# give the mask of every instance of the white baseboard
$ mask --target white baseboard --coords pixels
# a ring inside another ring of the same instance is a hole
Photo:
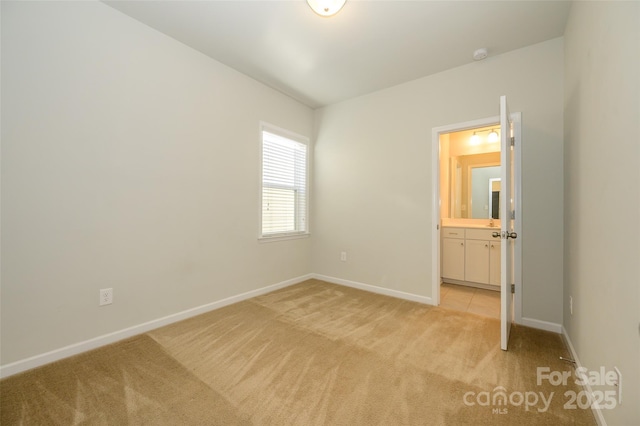
[[[0,379],[22,372],[103,346],[170,324],[186,319],[248,299],[299,283],[312,278],[313,273],[302,276],[264,287],[203,305],[130,327],[67,346],[11,363],[0,367]]]
[[[3,378],[100,347],[167,325],[186,319],[279,289],[287,287],[313,278],[335,284],[420,303],[434,305],[434,301],[431,297],[414,294],[344,279],[313,273],[247,292],[170,315],[97,337],[11,363],[0,367],[0,378]],[[565,334],[562,325],[529,318],[522,318],[522,325],[553,332]]]
[[[562,330],[561,333],[564,340],[571,354],[572,359],[576,362],[575,367],[578,368],[582,367],[581,363],[570,339],[564,326],[561,327]],[[601,410],[593,404],[591,406],[592,412],[599,426],[608,426],[604,418]],[[587,381],[583,387],[588,394],[589,395],[593,395],[593,391],[589,383]]]
[[[544,321],[536,319],[523,317],[521,320],[520,324],[526,326],[547,331],[554,332],[559,334],[562,333],[562,325],[560,324]]]
[[[375,293],[402,299],[420,303],[434,305],[433,301],[431,297],[417,295],[400,291],[371,285],[353,281],[332,277],[313,273],[315,274],[311,274],[313,278],[335,284],[341,285]]]

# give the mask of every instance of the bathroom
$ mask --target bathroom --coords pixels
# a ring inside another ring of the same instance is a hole
[[[440,148],[441,268],[441,306],[497,318],[500,314],[500,262],[501,240],[499,234],[501,223],[499,208],[501,182],[500,153],[500,128],[496,125],[440,134]]]

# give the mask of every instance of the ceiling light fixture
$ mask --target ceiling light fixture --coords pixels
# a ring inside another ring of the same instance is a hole
[[[323,17],[329,17],[334,15],[338,13],[342,8],[346,2],[346,0],[307,0],[308,4],[314,12]]]

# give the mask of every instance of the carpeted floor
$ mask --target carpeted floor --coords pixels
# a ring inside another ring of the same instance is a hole
[[[564,409],[566,390],[580,391],[570,380],[568,386],[537,385],[536,367],[549,367],[551,371],[569,371],[570,367],[557,358],[568,354],[559,335],[523,327],[513,327],[509,352],[499,350],[499,320],[414,303],[312,280],[251,299],[123,341],[2,380],[0,384],[0,422],[4,425],[94,425],[229,425],[244,424],[267,425],[529,425],[596,424],[590,410]],[[541,397],[551,401],[547,407]]]

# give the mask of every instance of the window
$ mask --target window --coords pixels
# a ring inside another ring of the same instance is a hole
[[[308,234],[308,199],[307,180],[308,170],[307,139],[274,127],[263,124],[261,133],[262,141],[261,225],[261,238],[293,236]]]

